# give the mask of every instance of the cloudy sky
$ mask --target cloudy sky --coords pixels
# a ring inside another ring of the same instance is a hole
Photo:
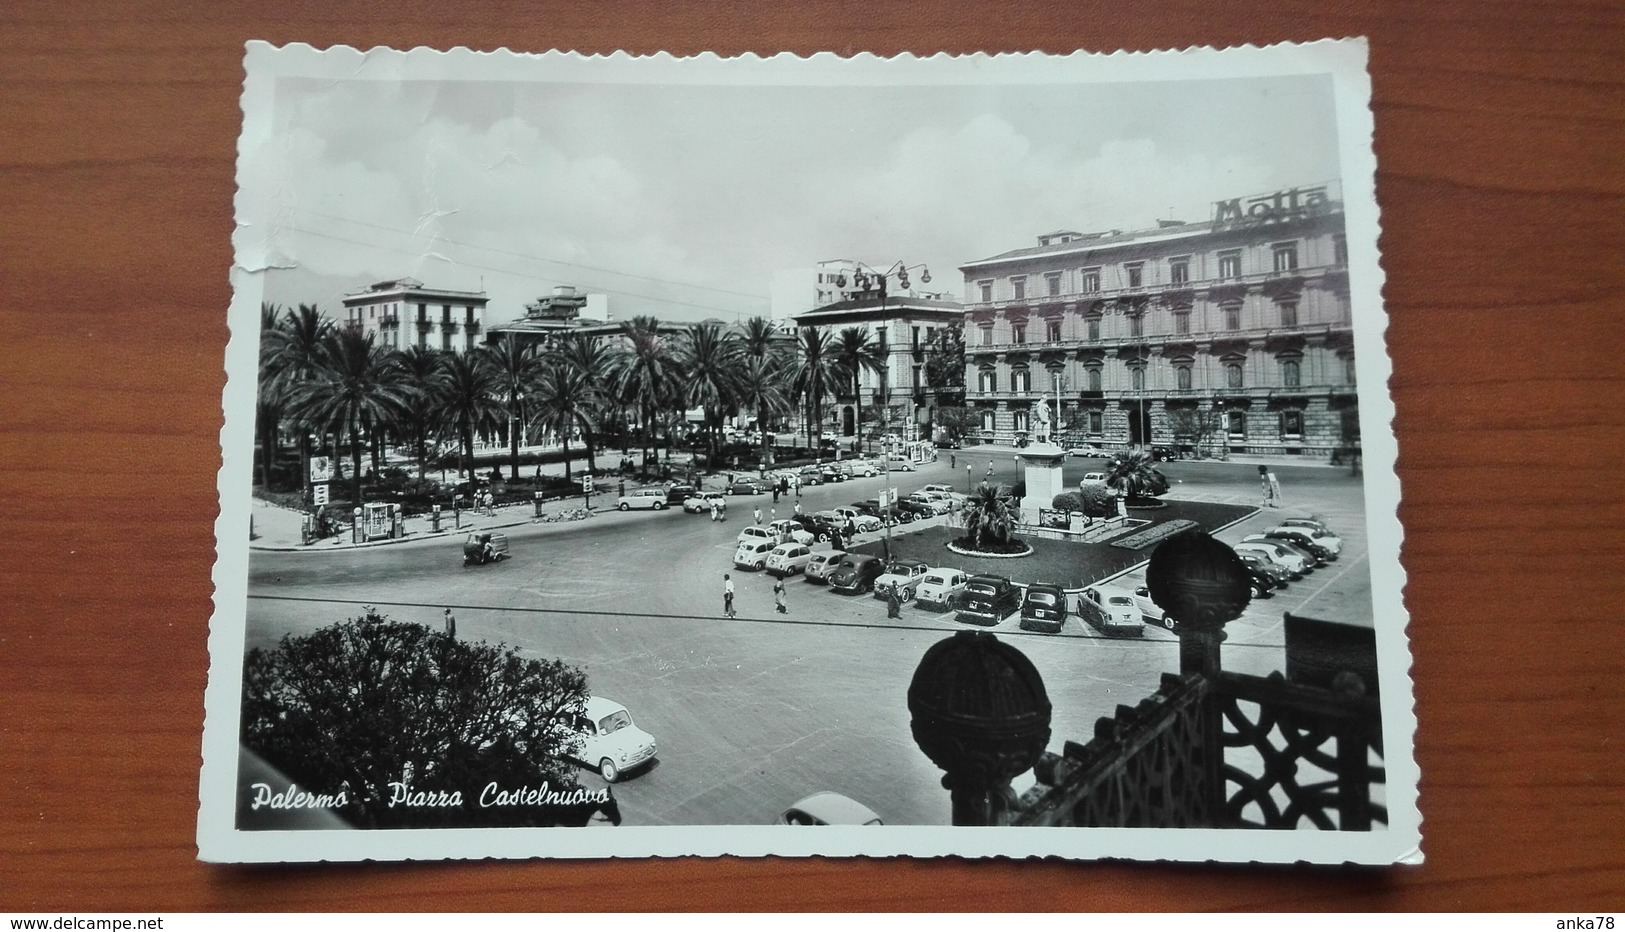
[[[280,271],[267,273],[265,299],[282,304],[315,303],[336,315],[339,295],[374,281],[412,276],[433,287],[488,291],[492,324],[522,315],[523,304],[563,283],[608,294],[617,319],[645,313],[681,320],[766,313],[772,273],[839,256],[883,267],[899,259],[930,266],[933,290],[963,293],[962,263],[1031,244],[1042,231],[1146,228],[1159,219],[1204,219],[1213,200],[1338,178],[1336,127],[1328,78],[1298,77],[1099,85],[964,87],[769,87],[600,84],[279,80],[269,141],[242,154],[243,214],[265,232]]]

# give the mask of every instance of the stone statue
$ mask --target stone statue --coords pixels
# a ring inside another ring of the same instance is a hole
[[[1035,426],[1034,435],[1035,442],[1041,443],[1048,442],[1050,438],[1051,424],[1050,415],[1047,404],[1041,401],[1033,402],[1033,415],[1032,419]]]

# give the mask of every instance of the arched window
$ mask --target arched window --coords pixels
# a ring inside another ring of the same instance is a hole
[[[1145,387],[1145,370],[1143,366],[1135,366],[1130,370],[1132,387],[1133,391],[1144,391]]]
[[[1228,388],[1237,389],[1244,387],[1243,366],[1239,360],[1227,360],[1224,365],[1226,376],[1226,384]]]
[[[1281,379],[1283,387],[1294,388],[1299,387],[1301,383],[1301,366],[1299,358],[1283,358],[1280,362]]]
[[[1222,305],[1223,329],[1230,330],[1241,330],[1241,306],[1239,302]]]
[[[1186,362],[1175,366],[1176,380],[1176,386],[1179,391],[1190,391],[1193,386],[1192,366]]]
[[[1098,392],[1102,391],[1102,370],[1097,367],[1092,367],[1087,370],[1087,390],[1094,392]]]
[[[1130,336],[1135,338],[1144,336],[1144,314],[1133,314],[1129,316],[1130,326]]]
[[[1011,376],[1011,388],[1013,392],[1023,393],[1031,391],[1031,381],[1029,369],[1024,368],[1012,369]]]
[[[1101,339],[1101,318],[1097,315],[1086,317],[1087,331],[1087,339],[1093,341],[1097,341]]]
[[[978,389],[982,392],[997,392],[997,375],[996,371],[990,368],[979,369],[978,378]]]

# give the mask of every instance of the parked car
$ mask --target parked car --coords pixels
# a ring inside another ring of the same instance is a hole
[[[1304,572],[1308,573],[1328,562],[1329,556],[1325,551],[1296,541],[1276,538],[1266,534],[1253,534],[1245,536],[1242,540],[1242,544],[1272,544],[1297,553],[1306,559],[1306,567]]]
[[[1141,613],[1130,592],[1117,586],[1101,585],[1086,588],[1079,597],[1078,615],[1101,632],[1111,636],[1143,636],[1144,624]]]
[[[1318,565],[1324,565],[1337,559],[1339,554],[1324,542],[1310,539],[1306,534],[1293,533],[1303,529],[1277,528],[1264,532],[1263,537],[1272,540],[1278,540],[1307,552],[1314,557]]]
[[[774,541],[768,540],[746,540],[738,544],[733,561],[735,566],[741,569],[760,570],[765,568],[768,556],[778,544]]]
[[[925,497],[933,501],[941,501],[946,502],[949,510],[955,505],[964,501],[967,497],[964,493],[956,491],[953,487],[945,484],[927,484],[914,494]]]
[[[1255,554],[1279,566],[1288,572],[1293,580],[1301,579],[1304,573],[1310,571],[1310,561],[1303,555],[1279,542],[1241,542],[1232,547],[1239,555]]]
[[[880,475],[881,471],[874,463],[863,460],[857,460],[850,463],[848,467],[851,477],[863,477],[865,478]]]
[[[678,484],[667,487],[666,496],[667,505],[671,507],[683,506],[689,498],[696,496],[700,492],[695,486]]]
[[[772,521],[767,527],[777,538],[781,542],[794,542],[809,546],[817,540],[817,535],[805,529],[799,521],[789,518]]]
[[[970,578],[958,601],[956,619],[982,625],[996,625],[1019,607],[1020,591],[1007,577],[990,575],[978,575]]]
[[[668,506],[666,490],[659,488],[647,488],[637,490],[618,498],[617,508],[621,511],[628,511],[634,509],[664,510]]]
[[[873,589],[874,582],[882,573],[885,567],[878,557],[863,554],[847,553],[835,570],[828,578],[831,589],[838,592],[854,594]]]
[[[818,470],[824,482],[829,483],[846,481],[847,475],[845,471],[840,468],[834,463],[821,465]]]
[[[738,477],[733,480],[728,489],[729,495],[755,495],[768,491],[767,486],[759,480],[753,477]]]
[[[903,500],[923,504],[932,514],[945,514],[953,510],[954,504],[953,500],[940,493],[915,492]]]
[[[1323,522],[1313,518],[1288,518],[1281,520],[1279,527],[1301,527],[1336,536],[1336,532]]]
[[[803,485],[819,485],[824,484],[825,480],[820,469],[813,467],[808,467],[801,470],[798,474],[798,481]]]
[[[1067,596],[1061,588],[1055,585],[1034,583],[1027,588],[1021,606],[1020,629],[1049,633],[1060,633],[1068,612]]]
[[[916,466],[910,461],[906,459],[892,458],[887,460],[886,468],[890,472],[911,472],[916,471]]]
[[[820,436],[820,441],[828,443],[834,443],[840,441],[840,436],[832,431],[823,431]]]
[[[814,551],[803,569],[804,578],[808,581],[813,582],[829,583],[829,577],[847,555],[844,551]]]
[[[1066,453],[1070,456],[1082,458],[1108,458],[1111,454],[1107,451],[1090,444],[1086,444],[1081,446],[1077,446],[1067,449]]]
[[[797,802],[782,814],[775,824],[808,826],[825,825],[883,825],[882,820],[872,809],[841,794],[826,791],[813,794]]]
[[[748,525],[742,529],[736,537],[736,542],[740,544],[751,542],[765,541],[777,545],[780,541],[777,535],[769,528],[757,525]]]
[[[930,568],[922,561],[911,559],[894,559],[886,568],[886,572],[876,579],[874,589],[875,598],[884,600],[888,591],[896,590],[902,602],[914,598],[916,588]]]
[[[1172,631],[1177,630],[1177,622],[1172,616],[1154,602],[1147,587],[1142,586],[1133,590],[1132,599],[1141,616],[1142,620],[1151,622]]]
[[[931,501],[911,495],[903,498],[897,503],[896,510],[900,521],[910,521],[933,517],[940,513]]]
[[[1082,483],[1097,483],[1104,484],[1106,481],[1106,475],[1102,472],[1088,472],[1083,476]]]
[[[726,496],[719,492],[712,491],[691,495],[682,502],[683,510],[687,513],[708,514],[714,505],[726,505]]]
[[[637,727],[625,706],[603,697],[589,696],[586,701],[585,714],[575,717],[570,727],[580,739],[573,756],[587,766],[595,767],[605,781],[614,783],[630,770],[649,764],[655,759],[658,749],[653,737]]]
[[[1261,554],[1238,551],[1238,555],[1251,571],[1255,581],[1253,597],[1267,597],[1272,594],[1274,589],[1285,589],[1293,578],[1290,571],[1280,566]],[[1269,583],[1266,588],[1259,580],[1260,576]]]
[[[1322,529],[1294,525],[1282,524],[1266,532],[1267,535],[1283,539],[1296,540],[1317,546],[1327,551],[1334,560],[1340,556],[1344,542],[1336,535]]]
[[[825,510],[813,514],[810,519],[817,526],[818,542],[827,542],[831,540],[831,531],[840,529],[844,535],[845,517],[832,510]]]
[[[839,516],[843,526],[847,520],[851,520],[859,532],[869,532],[882,530],[883,525],[879,518],[873,515],[867,514],[852,506],[843,506],[833,509],[834,513]]]
[[[969,577],[961,570],[950,568],[933,568],[920,579],[915,589],[915,600],[917,606],[929,606],[942,609],[953,609],[965,588]]]
[[[805,570],[812,557],[812,551],[803,543],[790,542],[778,545],[769,552],[765,565],[766,571],[782,578]]]

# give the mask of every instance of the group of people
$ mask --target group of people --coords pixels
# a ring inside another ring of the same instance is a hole
[[[724,616],[731,619],[736,618],[735,598],[736,592],[735,585],[731,578],[731,574],[725,573],[724,578],[723,596],[724,602]],[[787,597],[787,592],[782,578],[776,580],[773,589],[776,612],[780,614],[788,614]]]

